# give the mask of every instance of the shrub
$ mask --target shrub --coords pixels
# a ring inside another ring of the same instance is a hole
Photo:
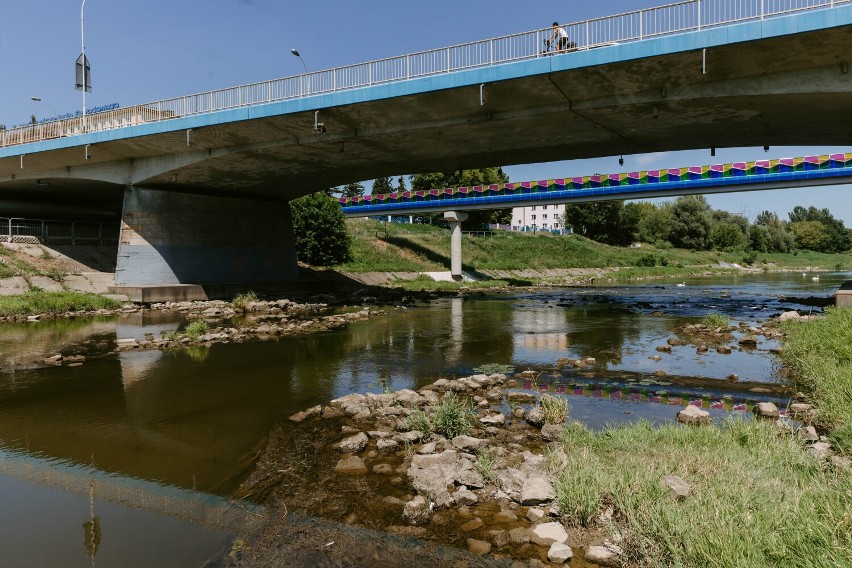
[[[450,392],[445,395],[441,403],[437,408],[434,419],[434,427],[436,431],[451,439],[459,435],[465,434],[470,429],[473,409],[469,401],[461,399],[454,393]]]
[[[406,421],[408,426],[411,430],[419,431],[427,435],[433,431],[434,427],[427,414],[423,410],[419,410],[409,416]]]
[[[295,243],[299,260],[315,266],[329,266],[347,262],[350,258],[350,246],[351,238],[346,229],[345,218],[337,201],[324,193],[318,192],[291,201],[291,208]]]
[[[206,321],[202,320],[196,320],[187,325],[184,331],[185,335],[191,339],[196,340],[202,335],[208,331],[209,327]]]
[[[567,399],[545,394],[541,396],[539,403],[545,416],[545,422],[553,424],[559,424],[564,422],[568,414],[569,408]]]
[[[496,459],[496,457],[490,447],[486,446],[479,451],[476,461],[474,465],[477,472],[485,479],[489,481],[493,481],[497,478],[494,470]]]
[[[235,311],[244,312],[248,310],[248,307],[258,299],[256,295],[252,290],[247,292],[236,295],[231,302],[231,306]]]
[[[654,254],[648,253],[639,257],[636,262],[636,266],[641,267],[652,267],[656,266],[657,262],[657,258]]]
[[[721,313],[712,312],[705,315],[701,322],[705,326],[713,328],[724,327],[729,324],[729,319]]]

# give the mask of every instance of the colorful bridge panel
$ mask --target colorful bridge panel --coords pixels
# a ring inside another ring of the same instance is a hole
[[[495,198],[495,202],[505,201],[510,204],[514,196],[517,200],[523,196],[538,195],[542,198],[564,197],[568,199],[578,196],[567,193],[590,190],[590,195],[613,194],[608,188],[651,186],[656,190],[663,189],[666,184],[688,184],[684,187],[713,186],[729,182],[742,183],[761,183],[776,180],[793,180],[787,174],[799,174],[809,178],[808,172],[820,172],[827,177],[838,175],[852,175],[852,153],[836,153],[836,154],[698,166],[555,179],[466,187],[423,190],[340,198],[339,202],[344,210],[357,210],[368,214],[371,207],[403,206],[413,202],[445,202],[449,200],[461,200],[465,203],[484,198]],[[830,173],[824,170],[837,170]]]

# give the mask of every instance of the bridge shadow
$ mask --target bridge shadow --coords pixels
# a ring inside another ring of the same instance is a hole
[[[409,239],[406,237],[384,236],[379,239],[387,243],[409,251],[437,264],[442,265],[448,272],[451,268],[451,260],[449,256],[437,252]],[[485,280],[493,280],[494,278],[487,274],[481,272],[472,266],[463,262],[462,265],[462,270],[476,279],[480,281]],[[529,286],[535,283],[531,280],[520,278],[507,278],[500,278],[513,286]]]

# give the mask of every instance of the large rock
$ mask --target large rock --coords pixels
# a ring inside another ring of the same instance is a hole
[[[602,566],[616,568],[620,566],[620,561],[619,557],[620,551],[617,547],[599,546],[590,546],[586,548],[585,559],[586,561],[598,564]]]
[[[755,405],[754,411],[755,415],[761,418],[770,419],[777,419],[780,415],[779,410],[775,404],[771,402],[761,402]]]
[[[551,501],[556,497],[552,486],[544,477],[533,475],[526,478],[523,483],[520,496],[521,504],[526,506],[544,503]]]
[[[346,438],[334,445],[334,448],[341,453],[355,454],[363,450],[367,445],[369,440],[366,434],[362,432],[360,432],[353,436]]]
[[[431,520],[432,514],[432,509],[426,499],[422,495],[418,495],[404,505],[403,517],[408,524],[419,525],[426,524]]]
[[[408,471],[408,476],[412,485],[418,493],[425,495],[438,508],[445,508],[450,506],[453,501],[451,496],[447,488],[448,486],[442,467],[435,465],[423,468],[419,468],[412,465]]]
[[[457,448],[464,451],[470,451],[475,452],[479,450],[482,445],[486,443],[484,440],[464,435],[460,435],[452,439],[452,444]]]
[[[530,425],[536,428],[541,428],[545,423],[546,418],[544,412],[540,407],[536,407],[527,412],[526,417],[526,422]]]
[[[677,421],[684,424],[693,425],[709,425],[713,422],[709,413],[697,407],[697,406],[690,405],[677,413]]]
[[[471,538],[468,538],[466,542],[468,550],[472,553],[477,554],[486,554],[490,552],[491,548],[491,544],[486,541],[479,540]]]
[[[322,406],[315,406],[310,408],[292,415],[289,418],[290,421],[298,423],[310,418],[320,415],[322,411]]]
[[[660,482],[660,486],[665,489],[668,488],[676,499],[680,500],[686,498],[689,494],[691,489],[690,485],[677,475],[665,475]]]
[[[549,442],[553,442],[561,440],[565,430],[564,424],[555,424],[547,423],[542,426],[541,434],[542,439]]]
[[[340,475],[344,475],[357,476],[366,474],[368,470],[363,460],[357,456],[349,456],[338,461],[334,469],[334,472]]]
[[[548,560],[553,563],[562,564],[573,558],[573,552],[570,546],[557,542],[553,542],[548,551]]]
[[[542,523],[534,526],[529,529],[530,541],[541,546],[549,546],[555,542],[564,543],[568,540],[568,535],[563,525],[557,522],[550,522],[548,523]]]

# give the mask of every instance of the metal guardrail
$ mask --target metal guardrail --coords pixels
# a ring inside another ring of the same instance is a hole
[[[157,121],[352,89],[551,55],[553,51],[541,51],[552,31],[548,28],[357,64],[257,83],[190,95],[87,115],[85,129],[81,117],[44,122],[0,131],[0,147],[10,146]],[[758,20],[807,10],[832,8],[852,0],[686,0],[676,3],[563,25],[576,51],[753,20]]]
[[[119,223],[105,223],[15,218],[0,218],[0,242],[5,242],[80,245],[95,245],[116,244],[119,238],[120,228]]]

